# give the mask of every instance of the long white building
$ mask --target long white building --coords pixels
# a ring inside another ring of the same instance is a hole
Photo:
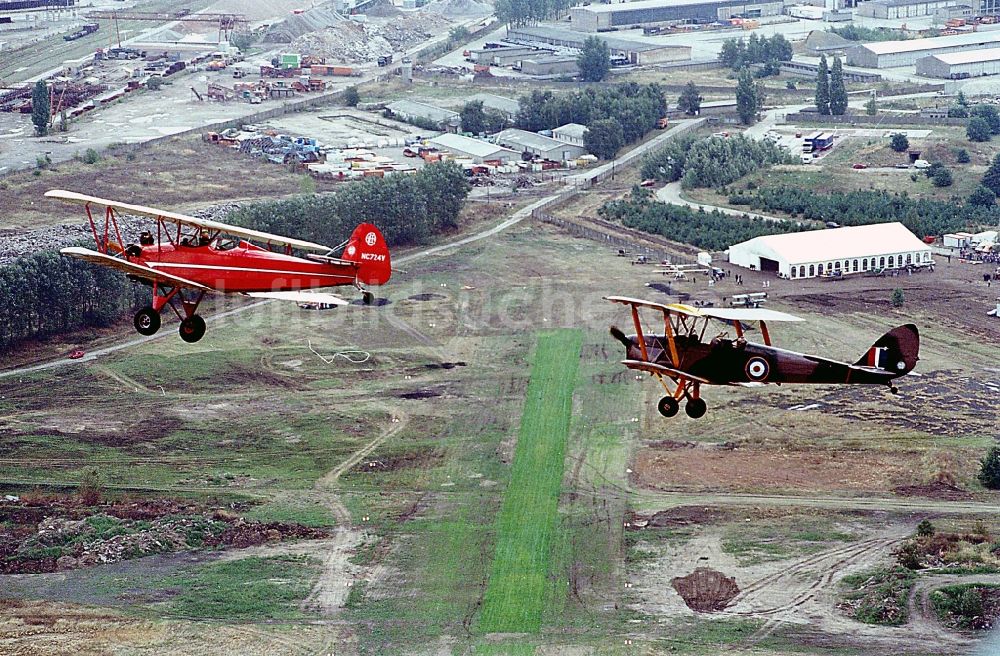
[[[845,275],[872,271],[897,269],[916,264],[931,263],[931,248],[919,239],[900,222],[860,226],[763,236],[731,246],[728,252],[730,263],[747,268],[775,272],[790,279],[811,278],[838,271]]]
[[[1000,30],[977,32],[948,36],[905,40],[876,42],[859,45],[847,50],[847,58],[850,65],[866,68],[889,68],[915,65],[917,60],[928,56],[1000,47]]]
[[[1000,47],[996,48],[979,49],[967,52],[949,53],[929,56],[916,60],[916,74],[931,77],[947,79],[962,79],[974,77],[1000,74]]]

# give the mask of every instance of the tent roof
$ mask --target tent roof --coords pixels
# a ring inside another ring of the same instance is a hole
[[[893,222],[851,227],[762,236],[732,246],[731,249],[750,250],[769,259],[786,262],[793,265],[828,261],[833,260],[859,258],[907,252],[919,252],[931,250],[929,246],[921,241],[901,223]]]

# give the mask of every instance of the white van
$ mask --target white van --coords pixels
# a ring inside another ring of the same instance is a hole
[[[814,159],[812,155],[810,154],[802,154],[801,157],[801,163],[804,164],[810,164],[812,163]]]
[[[931,167],[930,163],[926,160],[918,159],[914,161],[913,166],[917,169],[926,169]]]

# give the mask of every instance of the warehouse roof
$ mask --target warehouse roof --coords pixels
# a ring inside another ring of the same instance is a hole
[[[996,48],[987,48],[960,52],[944,53],[936,55],[931,56],[947,65],[966,64],[983,62],[1000,60],[1000,47]]]
[[[490,143],[477,139],[455,134],[446,133],[429,139],[430,142],[445,149],[454,150],[477,157],[487,157],[498,153],[510,156],[518,156],[516,152],[495,144]]]
[[[459,117],[459,113],[449,110],[426,104],[407,100],[400,100],[385,105],[393,113],[424,117],[431,120],[438,121],[449,121]]]
[[[483,102],[484,107],[495,109],[508,114],[515,115],[520,111],[520,104],[517,100],[506,97],[488,93],[477,93],[468,98],[469,101],[479,101]]]
[[[877,55],[913,52],[924,50],[932,50],[938,48],[996,44],[1000,45],[1000,31],[995,32],[979,32],[940,37],[923,38],[909,40],[876,42],[864,44],[861,47]]]
[[[569,123],[553,129],[554,135],[564,135],[571,138],[583,139],[585,134],[588,130],[587,126],[576,123]]]
[[[618,11],[650,9],[694,5],[743,5],[747,3],[743,0],[641,0],[633,2],[610,4],[592,4],[588,6],[575,8],[585,10],[594,13],[610,13]]]
[[[568,145],[564,142],[535,133],[518,129],[508,129],[501,132],[497,135],[497,141],[500,143],[539,150],[549,150],[557,148],[564,148]]]
[[[678,49],[682,48],[690,50],[690,46],[661,44],[610,37],[603,34],[584,33],[566,29],[540,26],[514,28],[508,31],[508,40],[516,39],[520,40],[545,39],[557,40],[578,48],[582,47],[587,38],[596,37],[606,42],[609,49],[622,51],[637,52],[644,52],[668,48],[673,49]],[[628,4],[644,4],[639,2]]]
[[[845,259],[870,257],[891,253],[930,251],[930,247],[920,240],[901,223],[893,222],[841,228],[762,236],[735,245],[731,248],[747,248],[763,254],[770,259],[787,262],[794,265]]]

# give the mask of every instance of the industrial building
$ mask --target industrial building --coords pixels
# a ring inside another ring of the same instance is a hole
[[[585,125],[574,123],[570,123],[553,129],[553,138],[564,142],[580,146],[584,146],[584,136],[588,129]]]
[[[691,58],[691,46],[667,45],[623,39],[599,34],[598,38],[606,42],[612,59],[623,59],[632,64],[651,64],[687,60]],[[581,49],[587,38],[593,36],[565,29],[539,26],[509,28],[506,40],[515,43],[538,46],[546,44],[568,48]]]
[[[482,102],[484,109],[492,110],[500,114],[506,119],[511,121],[515,120],[520,110],[520,104],[517,100],[489,93],[477,93],[467,98],[467,102]]]
[[[544,159],[560,162],[577,158],[587,152],[585,148],[535,133],[518,129],[508,129],[499,133],[496,138],[497,143],[522,153],[526,152]]]
[[[962,79],[996,74],[1000,73],[1000,47],[994,48],[980,49],[967,52],[957,52],[928,56],[916,61],[916,73],[923,76],[947,79]]]
[[[543,77],[544,76],[576,75],[580,72],[576,57],[566,56],[548,56],[521,60],[521,72],[526,75]]]
[[[871,0],[857,4],[856,13],[860,16],[885,19],[902,19],[926,16],[932,16],[939,10],[962,4],[967,4],[970,0]]]
[[[522,60],[526,57],[532,57],[550,55],[554,54],[551,49],[542,49],[535,46],[504,46],[506,47],[474,49],[470,51],[470,57],[475,63],[493,66],[508,66]]]
[[[640,1],[611,4],[594,4],[570,9],[570,18],[573,29],[584,32],[596,32],[611,29],[653,24],[687,21],[711,22],[723,19],[728,19],[738,15],[749,18],[781,15],[783,8],[783,1],[751,0],[638,0]]]
[[[421,120],[431,122],[443,130],[455,130],[460,124],[460,113],[426,104],[407,100],[399,100],[386,105],[386,109],[394,116],[404,121]]]
[[[931,247],[919,239],[901,223],[893,222],[851,227],[762,236],[731,246],[728,251],[729,262],[735,265],[767,272],[774,272],[791,279],[808,278],[839,273],[843,275],[858,274],[873,271],[899,269],[914,265],[927,265],[931,263]]]
[[[918,60],[925,57],[942,54],[1000,47],[1000,31],[987,31],[939,37],[894,41],[875,42],[856,46],[847,51],[849,65],[866,68],[889,68],[915,65]]]
[[[446,133],[427,140],[430,144],[459,156],[472,159],[474,163],[480,164],[484,162],[499,162],[516,161],[521,158],[518,152],[478,139],[467,137],[462,135]]]

